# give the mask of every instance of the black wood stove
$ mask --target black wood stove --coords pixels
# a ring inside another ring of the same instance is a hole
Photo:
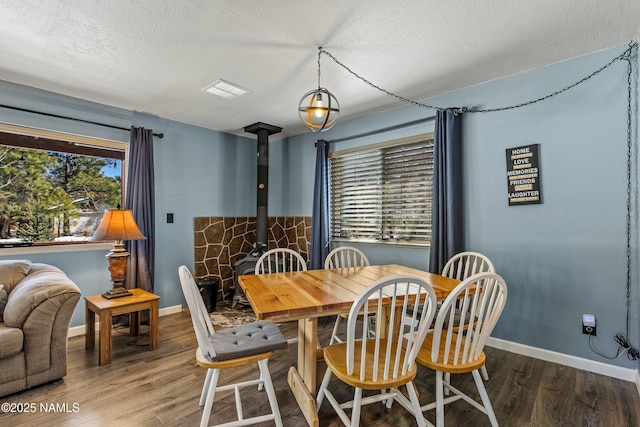
[[[280,132],[282,128],[260,122],[244,127],[244,131],[250,133],[257,135],[257,206],[256,229],[256,241],[254,245],[254,250],[244,258],[237,261],[234,265],[234,278],[235,294],[233,300],[232,307],[237,304],[248,305],[248,302],[238,283],[238,276],[249,274],[254,274],[256,262],[259,258],[268,248],[268,181],[269,151],[268,140],[269,136]]]

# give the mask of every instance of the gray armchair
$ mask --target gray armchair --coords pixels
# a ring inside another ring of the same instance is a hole
[[[61,270],[54,266],[26,261],[0,261],[0,282],[8,293],[7,301],[0,323],[0,397],[65,377],[67,371],[67,339],[70,322],[73,311],[80,298],[80,290]]]

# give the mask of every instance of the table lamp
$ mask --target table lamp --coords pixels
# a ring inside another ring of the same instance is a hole
[[[101,222],[91,238],[91,240],[115,240],[113,248],[106,256],[108,260],[113,288],[101,295],[109,299],[132,295],[123,285],[126,276],[127,262],[130,254],[125,250],[123,240],[142,240],[146,239],[139,229],[133,217],[131,210],[114,209],[112,210],[106,210]]]

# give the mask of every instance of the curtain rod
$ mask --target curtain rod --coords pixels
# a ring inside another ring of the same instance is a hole
[[[101,123],[82,119],[42,112],[27,109],[11,106],[0,104],[0,107],[25,112],[37,114],[46,116],[51,117],[64,119],[76,121],[110,128],[115,129],[126,131],[130,131],[130,129],[122,127]],[[152,135],[157,137],[161,139],[164,137],[163,133],[153,133]]]
[[[336,139],[326,142],[330,143],[334,143],[341,142],[362,137],[369,136],[390,131],[399,129],[426,122],[431,121],[435,119],[435,115],[433,116],[429,116],[424,118],[411,121],[387,127],[363,133],[341,138]]]

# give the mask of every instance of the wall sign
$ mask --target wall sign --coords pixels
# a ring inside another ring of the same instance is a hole
[[[539,154],[539,144],[532,144],[530,145],[506,149],[507,178],[508,182],[508,196],[509,206],[531,204],[541,204]]]

